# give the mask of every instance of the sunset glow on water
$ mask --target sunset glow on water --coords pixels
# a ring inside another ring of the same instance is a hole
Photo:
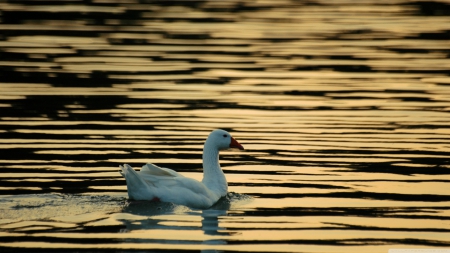
[[[197,251],[214,252],[386,252],[394,248],[436,249],[450,247],[450,72],[450,3],[443,1],[233,1],[117,1],[0,1],[0,206],[0,252],[56,251],[75,252]],[[119,165],[126,163],[137,169],[147,162],[174,169],[186,176],[202,180],[202,143],[214,128],[226,129],[245,147],[244,151],[230,150],[221,152],[220,161],[229,185],[229,195],[207,211],[169,203],[129,201],[125,180],[119,173]]]

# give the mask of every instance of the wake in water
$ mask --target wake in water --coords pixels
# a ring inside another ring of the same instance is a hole
[[[92,213],[118,213],[122,212],[148,216],[172,213],[185,213],[197,210],[185,206],[168,203],[153,201],[128,201],[125,196],[119,195],[112,196],[110,195],[79,195],[69,194],[49,193],[47,194],[37,194],[6,196],[0,198],[0,220],[10,220],[14,221],[25,220],[41,220],[56,219]],[[213,206],[208,210],[228,210],[231,208],[244,205],[252,200],[251,196],[231,192],[224,196]]]
[[[200,210],[193,208],[187,206],[179,205],[173,203],[156,201],[135,201],[129,200],[124,207],[122,211],[126,213],[131,213],[137,215],[142,215],[149,216],[165,214],[170,213],[186,213]],[[224,210],[224,211],[244,205],[251,202],[254,199],[250,196],[233,192],[228,192],[227,195],[221,198],[211,207],[205,210]]]
[[[120,211],[126,203],[126,196],[95,195],[79,195],[69,194],[50,193],[46,194],[37,194],[21,195],[7,196],[0,198],[0,220],[6,219],[15,221],[20,220],[32,220],[65,219],[65,217],[71,217],[84,214],[101,212],[102,213],[110,213]]]

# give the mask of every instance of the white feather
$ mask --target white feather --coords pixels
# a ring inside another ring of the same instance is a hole
[[[230,145],[236,145],[237,142],[233,139],[229,133],[223,130],[214,130],[209,136],[205,143],[203,151],[203,161],[204,177],[202,182],[194,179],[185,177],[176,171],[166,168],[159,167],[150,163],[143,166],[140,172],[136,172],[132,167],[127,164],[120,166],[122,175],[126,178],[128,193],[130,198],[136,200],[151,200],[158,199],[164,202],[170,202],[196,208],[204,209],[211,206],[227,193],[227,182],[224,174],[220,167],[218,159],[219,150],[230,148]],[[238,144],[238,148],[243,149],[243,147]]]

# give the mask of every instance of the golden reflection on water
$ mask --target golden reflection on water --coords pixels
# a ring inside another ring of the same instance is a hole
[[[289,252],[386,252],[390,248],[448,247],[450,179],[448,160],[450,130],[448,116],[450,96],[448,70],[448,4],[437,1],[434,7],[427,2],[398,1],[386,3],[344,1],[311,3],[290,1],[219,1],[167,3],[107,0],[89,4],[1,3],[2,15],[0,28],[4,33],[0,42],[1,66],[5,73],[0,82],[0,147],[1,155],[0,246],[8,249],[127,250],[217,250]],[[203,141],[213,128],[227,128],[246,148],[244,152],[228,151],[221,153],[221,160],[232,194],[215,209],[204,211],[159,203],[131,203],[126,201],[126,186],[118,171],[118,164],[129,163],[137,169],[147,162],[176,169],[188,176],[201,181],[201,154]]]

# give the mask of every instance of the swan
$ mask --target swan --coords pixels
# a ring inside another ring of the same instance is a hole
[[[130,165],[126,164],[120,167],[122,176],[125,177],[126,181],[129,198],[135,200],[158,200],[164,202],[169,202],[194,208],[203,209],[207,209],[216,203],[219,199],[227,194],[228,186],[225,175],[220,167],[219,160],[219,151],[231,148],[244,149],[228,132],[220,129],[216,129],[210,133],[204,144],[202,159],[203,159],[203,170],[204,176],[201,182],[184,176],[171,169],[159,167],[149,163],[143,166],[139,172],[135,171]]]

